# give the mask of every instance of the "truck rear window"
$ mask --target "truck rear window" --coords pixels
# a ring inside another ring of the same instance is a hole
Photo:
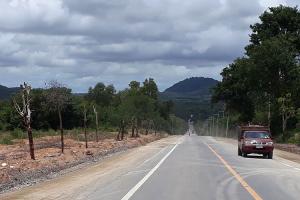
[[[258,138],[265,139],[269,139],[270,137],[269,133],[265,131],[245,131],[244,133],[244,137],[247,138]]]

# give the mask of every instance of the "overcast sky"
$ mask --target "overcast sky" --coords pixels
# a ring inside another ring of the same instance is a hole
[[[221,78],[219,74],[223,68],[244,52],[244,46],[248,43],[250,30],[249,25],[257,21],[260,14],[269,7],[281,4],[295,6],[299,0],[0,0],[0,84],[8,86],[16,86],[26,80],[35,87],[44,87],[45,82],[51,80],[57,80],[69,86],[76,92],[86,92],[89,86],[93,86],[98,82],[103,82],[107,84],[114,84],[117,89],[124,89],[131,80],[143,81],[147,77],[153,77],[157,82],[160,90],[163,90],[176,82],[191,76],[199,76],[210,77],[220,80]]]

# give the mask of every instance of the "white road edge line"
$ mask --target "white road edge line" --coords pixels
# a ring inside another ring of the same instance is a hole
[[[281,164],[291,168],[295,168],[294,167],[290,165],[283,162],[280,162]]]
[[[167,158],[175,149],[178,145],[180,143],[176,143],[176,145],[161,159],[157,165],[148,172],[148,174],[146,174],[144,178],[139,181],[123,198],[120,200],[129,200],[140,187],[147,181],[150,177],[160,166]]]
[[[296,167],[293,166],[280,161],[278,162],[281,163],[281,164],[291,168],[295,170],[296,170],[300,171],[300,168]]]

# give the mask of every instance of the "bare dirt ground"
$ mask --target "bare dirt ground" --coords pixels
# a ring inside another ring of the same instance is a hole
[[[117,193],[124,187],[126,192],[129,186],[136,183],[136,175],[138,175],[152,166],[151,162],[160,159],[161,152],[170,145],[176,144],[182,136],[171,136],[164,138],[139,147],[130,149],[119,153],[113,154],[100,161],[71,172],[54,178],[35,185],[6,193],[0,195],[1,200],[39,200],[78,199],[92,199],[90,195],[97,191],[101,191],[100,194],[94,199],[112,199],[107,196]],[[116,182],[120,183],[119,187],[116,188],[112,185]],[[120,177],[126,178],[126,182],[121,182]]]
[[[104,139],[98,142],[99,143],[91,141],[88,143],[89,149],[84,148],[86,143],[72,139],[65,139],[65,150],[64,154],[61,153],[59,136],[49,136],[40,138],[35,140],[35,152],[36,160],[31,160],[29,154],[27,140],[17,140],[14,145],[0,145],[0,193],[13,188],[27,185],[31,185],[42,180],[54,177],[63,170],[89,162],[96,161],[110,154],[146,144],[161,138],[163,136],[159,135],[148,134],[150,135],[142,135],[138,138],[126,138],[122,141],[117,141],[114,139]]]
[[[289,152],[297,154],[300,154],[300,146],[293,144],[275,144],[276,149],[278,149]]]

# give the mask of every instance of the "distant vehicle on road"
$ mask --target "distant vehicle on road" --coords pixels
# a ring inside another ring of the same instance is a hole
[[[271,159],[273,158],[274,143],[272,139],[270,131],[268,127],[256,125],[250,125],[248,126],[239,126],[238,129],[238,155],[240,156],[247,157],[248,154],[252,154],[253,153],[257,154],[261,154],[265,157]]]

